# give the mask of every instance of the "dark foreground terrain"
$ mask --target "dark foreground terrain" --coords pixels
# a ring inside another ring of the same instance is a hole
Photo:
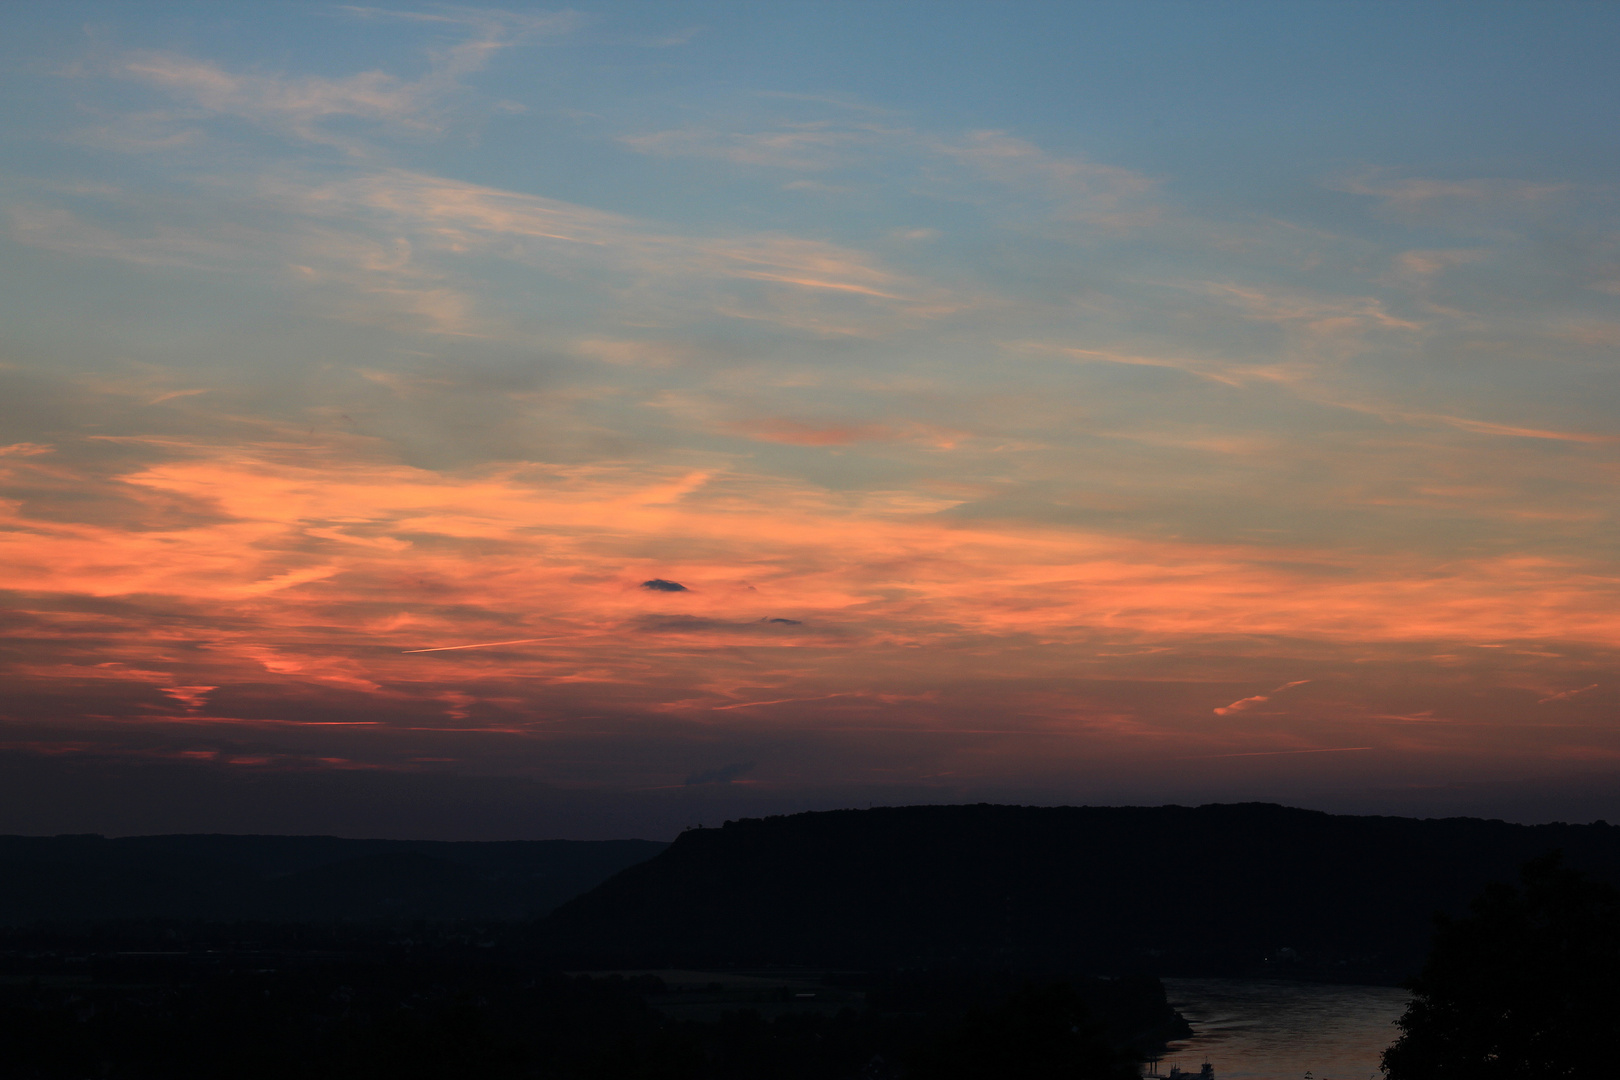
[[[289,1080],[293,1078],[539,1080],[952,1080],[1019,1067],[1018,1075],[1129,1080],[1139,1059],[1188,1029],[1167,1004],[1159,981],[971,970],[822,972],[568,974],[554,967],[522,927],[494,924],[383,926],[130,923],[89,927],[38,926],[0,936],[0,1077],[44,1080],[196,1078]]]

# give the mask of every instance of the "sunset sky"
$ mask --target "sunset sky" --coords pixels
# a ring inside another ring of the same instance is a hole
[[[688,824],[808,808],[944,801],[1143,803],[1266,800],[1355,812],[1620,819],[1620,5],[1566,2],[657,2],[510,9],[293,3],[17,3],[0,8],[0,636],[0,832],[302,832],[454,838],[669,836]]]

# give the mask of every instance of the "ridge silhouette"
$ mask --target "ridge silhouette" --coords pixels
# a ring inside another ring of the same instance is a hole
[[[1599,824],[1520,826],[1499,821],[1344,816],[1266,804],[1218,804],[1199,807],[1030,807],[981,804],[832,811],[728,822],[722,828],[688,830],[660,855],[625,870],[553,911],[539,927],[545,946],[586,966],[808,965],[813,966],[955,965],[1162,974],[1251,974],[1393,983],[1413,974],[1425,957],[1435,912],[1460,912],[1486,881],[1511,879],[1526,860],[1561,848],[1573,865],[1606,880],[1620,880],[1620,828]]]
[[[624,868],[659,853],[667,844],[644,840],[465,842],[361,840],[321,836],[185,834],[108,839],[94,834],[47,837],[0,836],[0,923],[25,924],[40,919],[90,921],[154,918],[224,921],[407,918],[520,920],[539,916]]]

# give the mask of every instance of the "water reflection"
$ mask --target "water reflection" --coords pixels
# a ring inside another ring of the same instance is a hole
[[[1173,1063],[1194,1074],[1205,1059],[1213,1063],[1217,1080],[1301,1080],[1308,1072],[1314,1080],[1366,1080],[1380,1076],[1379,1055],[1399,1034],[1393,1023],[1403,1013],[1409,994],[1402,989],[1258,980],[1163,979],[1172,1004],[1193,1024],[1194,1038],[1173,1043],[1157,1069],[1162,1076]]]

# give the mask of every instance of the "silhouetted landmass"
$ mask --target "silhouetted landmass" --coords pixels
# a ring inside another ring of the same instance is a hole
[[[1158,974],[1214,974],[1394,981],[1418,970],[1438,911],[1459,914],[1485,883],[1512,879],[1519,865],[1555,849],[1598,882],[1620,881],[1620,830],[1603,824],[1524,827],[1489,821],[1347,817],[1252,804],[1192,808],[918,807],[802,814],[685,832],[675,843],[424,843],[305,837],[0,838],[0,1078],[322,1077],[727,1080],[948,1080],[1016,1067],[1020,1075],[1115,1080],[1188,1028],[1168,1005]],[[1530,930],[1525,972],[1540,972],[1542,909],[1497,889],[1494,904],[1442,933],[1440,951],[1473,992],[1474,929]],[[1585,929],[1562,944],[1575,960],[1610,939]],[[1612,893],[1560,892],[1591,901],[1612,932]]]
[[[216,920],[433,919],[524,919],[539,916],[628,866],[648,859],[668,845],[651,841],[425,842],[286,836],[176,835],[109,839],[94,835],[46,837],[0,836],[0,923],[147,918]]]
[[[659,856],[630,868],[552,913],[542,925],[547,946],[582,963],[604,966],[811,965],[917,965],[1229,975],[1258,974],[1395,983],[1414,973],[1425,957],[1436,912],[1459,913],[1488,880],[1511,880],[1523,862],[1555,849],[1600,880],[1620,880],[1620,829],[1603,824],[1522,826],[1498,821],[1339,816],[1262,803],[1181,808],[1051,808],[981,805],[835,811],[731,822],[719,829],[689,830]]]

